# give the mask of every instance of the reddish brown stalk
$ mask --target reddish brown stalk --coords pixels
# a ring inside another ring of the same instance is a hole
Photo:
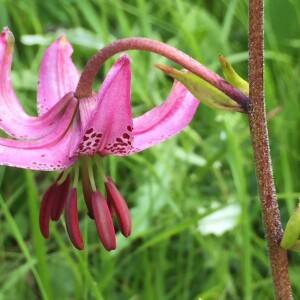
[[[121,39],[114,42],[100,50],[99,52],[94,55],[87,64],[81,76],[75,93],[75,97],[79,98],[87,97],[92,94],[92,87],[93,81],[98,71],[107,59],[118,53],[129,50],[143,50],[159,54],[171,60],[205,80],[217,88],[235,101],[243,107],[246,108],[248,101],[248,97],[240,91],[236,89],[221,77],[204,66],[186,54],[177,49],[162,42],[140,37],[132,38]]]
[[[262,209],[262,215],[264,223],[274,286],[274,291],[276,299],[284,300],[293,299],[288,271],[288,265],[287,252],[280,247],[280,241],[282,234],[282,229],[275,188],[272,169],[269,146],[264,97],[264,78],[263,45],[263,0],[250,0],[249,7],[249,72],[250,94],[248,112],[250,129],[254,154],[257,177]]]

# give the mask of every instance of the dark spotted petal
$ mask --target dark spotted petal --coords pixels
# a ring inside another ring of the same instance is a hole
[[[113,225],[112,217],[109,210],[107,203],[104,197],[98,191],[92,192],[92,203],[93,213],[98,233],[101,241],[105,249],[108,251],[114,250],[116,247],[116,242],[115,231]]]
[[[103,156],[110,154],[120,155],[124,155],[131,150],[132,138],[132,114],[130,101],[131,77],[130,61],[127,55],[123,55],[119,59],[113,66],[107,75],[102,85],[94,104],[92,97],[88,99],[81,99],[79,105],[81,119],[86,120],[79,142],[71,155],[76,154],[82,155],[86,154],[91,156],[98,152]]]
[[[68,96],[69,100],[69,104],[65,111],[62,119],[60,119],[53,131],[41,139],[29,141],[15,140],[4,138],[0,138],[0,165],[5,165],[36,170],[60,170],[65,169],[72,165],[77,159],[77,157],[69,158],[69,153],[71,145],[78,140],[79,131],[77,129],[74,125],[74,115],[77,108],[78,102],[71,94]]]

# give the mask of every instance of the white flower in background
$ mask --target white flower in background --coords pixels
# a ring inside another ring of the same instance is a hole
[[[240,206],[236,204],[231,204],[218,210],[203,218],[198,222],[198,226],[197,228],[199,232],[203,235],[214,234],[219,236],[223,234],[223,233],[232,229],[236,226],[241,212]]]

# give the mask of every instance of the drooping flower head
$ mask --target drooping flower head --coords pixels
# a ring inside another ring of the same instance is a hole
[[[177,134],[189,124],[197,108],[199,101],[180,83],[175,83],[166,101],[138,118],[133,118],[130,101],[131,97],[131,60],[124,53],[111,68],[97,93],[78,99],[74,95],[80,76],[71,59],[72,48],[65,37],[58,38],[46,51],[40,65],[37,99],[39,117],[28,116],[24,111],[12,88],[10,77],[14,41],[12,33],[6,28],[2,33],[0,39],[0,128],[15,139],[0,138],[0,164],[14,167],[48,171],[60,171],[58,178],[45,193],[42,200],[40,212],[40,227],[43,235],[48,238],[50,220],[58,221],[64,209],[67,231],[72,242],[79,250],[84,247],[80,231],[77,210],[77,185],[81,171],[84,198],[87,206],[88,214],[94,221],[102,244],[108,251],[116,248],[115,232],[112,216],[116,215],[122,234],[127,237],[131,234],[131,219],[126,202],[111,178],[106,176],[101,165],[101,158],[108,155],[125,156],[140,152]],[[93,162],[97,167],[103,180],[106,192],[106,198],[99,191],[93,175]]]

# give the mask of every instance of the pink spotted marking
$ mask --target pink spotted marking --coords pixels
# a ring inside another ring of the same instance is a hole
[[[122,134],[122,135],[118,137],[111,143],[107,144],[105,148],[104,149],[105,152],[108,152],[114,154],[127,154],[131,152],[132,146],[132,138],[133,140],[132,133],[132,128],[129,124],[126,128],[127,130],[128,131]]]
[[[75,152],[75,154],[80,155],[94,155],[97,150],[98,152],[100,142],[104,134],[95,132],[93,128],[89,128],[85,133],[80,144],[79,144],[77,149]]]
[[[88,129],[85,133],[82,139],[75,152],[76,155],[87,155],[92,156],[98,151],[106,153],[125,155],[130,153],[132,149],[132,128],[129,124],[126,128],[127,132],[125,132],[120,136],[116,137],[113,141],[109,143],[103,148],[99,150],[100,143],[104,134],[95,132],[93,128]]]

